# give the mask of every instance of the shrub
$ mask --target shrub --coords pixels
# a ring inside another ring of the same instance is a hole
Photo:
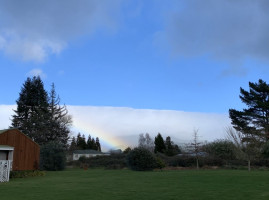
[[[85,156],[84,158],[80,157],[80,158],[82,158],[77,161],[73,161],[69,162],[69,165],[72,165],[76,167],[86,166],[89,168],[96,168],[115,169],[121,169],[127,167],[126,160],[126,154],[112,154],[108,156],[99,156],[87,158]]]
[[[43,170],[55,171],[59,170],[63,170],[65,167],[66,161],[66,157],[64,147],[60,144],[56,142],[52,141],[42,146],[40,152],[40,169]]]
[[[158,167],[160,166],[155,156],[148,150],[144,148],[134,148],[127,156],[127,161],[128,165],[132,170],[141,171],[153,170],[153,169]]]
[[[41,176],[45,176],[45,172],[44,171],[40,171],[36,170],[34,171],[11,171],[10,174],[10,178],[19,178],[32,177]]]
[[[218,140],[207,144],[203,146],[203,150],[209,154],[211,156],[219,158],[225,160],[234,160],[236,157],[237,152],[236,149],[235,145],[230,141],[226,140]]]

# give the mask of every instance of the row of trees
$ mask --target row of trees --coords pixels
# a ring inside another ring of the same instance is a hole
[[[69,138],[70,131],[70,127],[72,123],[72,119],[67,110],[65,105],[60,105],[60,98],[56,93],[54,84],[52,84],[51,89],[49,93],[44,89],[44,85],[42,81],[39,76],[35,76],[32,78],[27,78],[21,89],[18,100],[16,101],[17,105],[17,109],[13,111],[16,113],[12,117],[12,123],[11,128],[17,128],[40,145],[44,145],[51,141],[57,141],[60,145],[66,146]]]
[[[89,135],[87,140],[87,142],[84,133],[82,136],[79,132],[77,136],[78,137],[73,137],[71,142],[69,150],[71,151],[76,150],[82,150],[89,149],[96,150],[101,152],[101,145],[97,136],[96,139],[95,139]]]
[[[170,136],[167,136],[165,141],[160,133],[158,133],[154,140],[154,142],[148,133],[144,134],[140,134],[139,137],[138,143],[138,147],[143,148],[155,153],[162,153],[167,155],[168,156],[173,156],[179,154],[181,151],[179,147],[172,141]]]

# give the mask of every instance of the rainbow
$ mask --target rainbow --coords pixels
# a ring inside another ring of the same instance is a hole
[[[113,136],[116,134],[105,131],[102,127],[98,127],[96,124],[92,124],[83,120],[74,120],[72,129],[75,133],[75,135],[79,132],[82,134],[84,134],[86,138],[90,135],[93,137],[99,137],[102,148],[102,151],[107,151],[111,150],[120,149],[124,150],[128,145],[125,141],[118,137]]]

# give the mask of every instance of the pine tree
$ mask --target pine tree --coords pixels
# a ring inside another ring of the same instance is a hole
[[[98,136],[96,139],[96,143],[97,151],[101,152],[101,145],[99,141],[99,140]]]
[[[251,142],[252,141],[269,141],[269,85],[261,79],[257,83],[249,82],[249,92],[240,87],[240,98],[243,103],[248,107],[242,110],[244,111],[240,111],[233,109],[229,109],[229,115],[232,121],[233,127],[238,131],[243,132],[244,136],[243,140]]]
[[[93,147],[91,136],[92,135],[88,135],[87,144],[87,149],[92,149]]]
[[[159,133],[158,134],[155,138],[154,144],[155,144],[154,152],[156,153],[158,152],[163,153],[165,152],[166,148],[162,135]]]
[[[44,88],[44,85],[42,81],[39,76],[31,78],[27,78],[21,89],[18,100],[16,101],[17,105],[17,109],[13,111],[16,113],[12,117],[12,123],[11,127],[17,128],[36,142],[41,145],[47,142],[46,135],[48,131],[47,127],[48,127],[49,110],[48,107],[48,97],[47,93]]]
[[[78,132],[77,138],[76,142],[77,140],[77,148],[79,149],[83,149],[81,150],[86,149],[86,146],[85,135],[80,136],[82,135],[79,133]]]
[[[68,115],[68,112],[65,105],[61,106],[60,103],[60,99],[57,95],[56,93],[54,84],[52,84],[52,85],[49,97],[49,114],[50,112],[49,124],[48,129],[49,127],[49,133],[47,136],[47,140],[49,141],[54,140],[52,141],[57,141],[66,147],[70,132],[70,127],[72,123],[72,119],[70,115]]]
[[[269,141],[269,85],[264,81],[260,79],[257,83],[249,82],[249,92],[240,87],[240,94],[239,96],[241,100],[247,107],[241,111],[234,109],[229,109],[229,115],[231,119],[233,127],[239,133],[243,135],[240,139],[243,145],[243,151],[247,156],[248,164],[248,168],[250,171],[250,163],[260,152],[260,148],[265,142]]]

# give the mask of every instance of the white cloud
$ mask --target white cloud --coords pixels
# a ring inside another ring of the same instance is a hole
[[[10,124],[11,126],[11,122],[10,120],[12,115],[14,114],[13,109],[17,108],[16,107],[15,105],[0,105],[0,130],[9,128]]]
[[[136,109],[121,107],[107,107],[85,106],[67,106],[69,112],[73,117],[73,128],[75,134],[77,134],[79,130],[83,134],[99,137],[103,148],[105,150],[112,148],[123,148],[127,146],[133,146],[137,145],[138,137],[139,133],[149,133],[153,139],[159,131],[164,137],[169,136],[177,143],[189,142],[193,138],[193,129],[199,129],[200,139],[211,141],[217,139],[225,138],[225,128],[231,124],[227,114],[205,113],[185,112],[181,111],[165,110]],[[10,119],[16,106],[12,105],[0,105],[0,129],[6,129],[10,124]]]
[[[27,73],[27,76],[40,76],[42,78],[46,78],[46,74],[41,70],[43,69],[33,69]]]
[[[159,132],[164,136],[171,136],[174,141],[179,143],[183,143],[192,139],[193,131],[196,127],[199,131],[200,139],[211,141],[217,139],[225,138],[225,128],[231,124],[227,114],[205,113],[185,112],[181,111],[165,110],[134,109],[130,108],[112,107],[74,106],[67,106],[74,119],[74,126],[83,132],[93,135],[98,136],[103,140],[108,140],[114,145],[121,148],[128,146],[128,145],[133,146],[137,145],[138,137],[139,133],[149,133],[153,138]]]
[[[202,0],[185,0],[181,1],[172,1],[180,6],[172,6],[177,9],[168,10],[166,17],[164,30],[156,33],[156,40],[159,44],[163,45],[167,44],[174,56],[185,56],[189,57],[205,55],[218,60],[228,61],[232,65],[231,67],[236,69],[227,70],[223,75],[233,73],[237,75],[244,75],[247,71],[237,66],[242,64],[245,58],[249,58],[268,61],[269,55],[269,50],[268,46],[269,38],[269,1],[265,0],[254,1],[252,0]]]
[[[0,49],[8,55],[27,61],[43,62],[49,54],[58,54],[66,47],[68,42],[74,38],[87,34],[91,34],[100,29],[108,30],[114,32],[117,28],[117,21],[121,0],[116,0],[112,1],[106,0],[102,1],[96,0],[82,0],[78,1],[74,0],[60,0],[56,1],[50,0],[38,0],[40,1],[30,0],[19,1],[13,0],[2,0],[0,8]]]

